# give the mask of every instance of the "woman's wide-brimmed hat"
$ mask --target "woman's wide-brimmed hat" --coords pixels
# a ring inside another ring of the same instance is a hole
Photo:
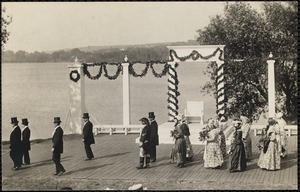
[[[19,121],[18,122],[17,117],[12,117],[11,120],[11,124],[18,123]]]
[[[242,122],[240,118],[234,118],[233,121],[234,125],[235,123],[242,124]]]
[[[60,117],[54,117],[54,123],[60,123],[61,122]]]
[[[142,118],[138,121],[145,122],[147,125],[149,121],[148,120],[148,119],[145,117]]]
[[[23,118],[25,119],[22,119],[22,124],[24,125],[28,125],[28,123],[29,123],[27,118]]]
[[[268,124],[272,125],[276,123],[276,120],[275,119],[271,117],[271,118],[268,119]]]

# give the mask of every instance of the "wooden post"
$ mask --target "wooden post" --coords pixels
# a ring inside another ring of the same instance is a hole
[[[82,115],[85,111],[86,113],[85,100],[85,83],[84,78],[83,67],[78,61],[77,56],[73,65],[67,66],[70,70],[70,72],[74,71],[78,71],[80,78],[77,82],[70,80],[69,93],[70,91],[70,120],[69,124],[71,133],[77,133],[81,134],[82,132],[83,122]]]
[[[268,116],[270,117],[274,117],[275,113],[275,79],[274,66],[275,60],[269,60],[267,61],[268,65],[268,111],[269,109]],[[270,53],[269,58],[273,58],[272,53]]]
[[[125,63],[122,63],[123,69],[123,125],[129,125],[130,123],[130,85],[129,68],[129,63],[127,63],[128,59],[126,55],[124,59]]]

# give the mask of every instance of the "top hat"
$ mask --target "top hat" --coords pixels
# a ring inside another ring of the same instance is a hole
[[[60,117],[54,117],[54,123],[60,123],[61,122]]]
[[[154,112],[149,112],[149,117],[147,118],[155,118]]]
[[[89,118],[89,113],[83,113],[83,117],[81,118]]]
[[[146,122],[144,123],[149,124],[149,122],[147,118],[145,117],[142,118],[138,121]]]
[[[11,120],[11,124],[18,123],[17,117],[12,117]]]
[[[27,118],[23,118],[25,119],[22,119],[22,124],[24,125],[28,125],[28,123],[29,123]]]

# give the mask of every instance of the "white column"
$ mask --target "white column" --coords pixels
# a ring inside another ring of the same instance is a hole
[[[274,66],[275,60],[267,60],[268,66],[268,111],[269,109],[268,116],[270,117],[274,117],[275,113],[275,79]],[[269,58],[273,58],[272,53],[270,53]]]
[[[82,116],[83,113],[86,112],[85,99],[85,84],[83,71],[83,67],[78,61],[77,56],[73,65],[67,66],[70,70],[70,72],[76,70],[77,70],[80,76],[80,79],[76,82],[70,80],[69,92],[70,94],[70,109],[69,107],[70,113],[70,120],[69,124],[71,133],[77,133],[81,134],[82,132],[83,121]]]
[[[129,72],[129,68],[128,70],[129,63],[127,63],[127,56],[125,56],[125,59],[124,59],[126,63],[122,63],[123,69],[123,125],[130,125],[130,83]]]

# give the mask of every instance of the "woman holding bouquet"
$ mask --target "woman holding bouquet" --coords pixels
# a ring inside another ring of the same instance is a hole
[[[223,157],[219,143],[220,143],[220,129],[218,129],[215,127],[215,123],[213,119],[210,119],[207,126],[203,132],[199,134],[203,136],[203,133],[208,133],[204,137],[206,143],[203,157],[204,161],[204,167],[207,168],[220,168],[222,165],[224,160]]]

